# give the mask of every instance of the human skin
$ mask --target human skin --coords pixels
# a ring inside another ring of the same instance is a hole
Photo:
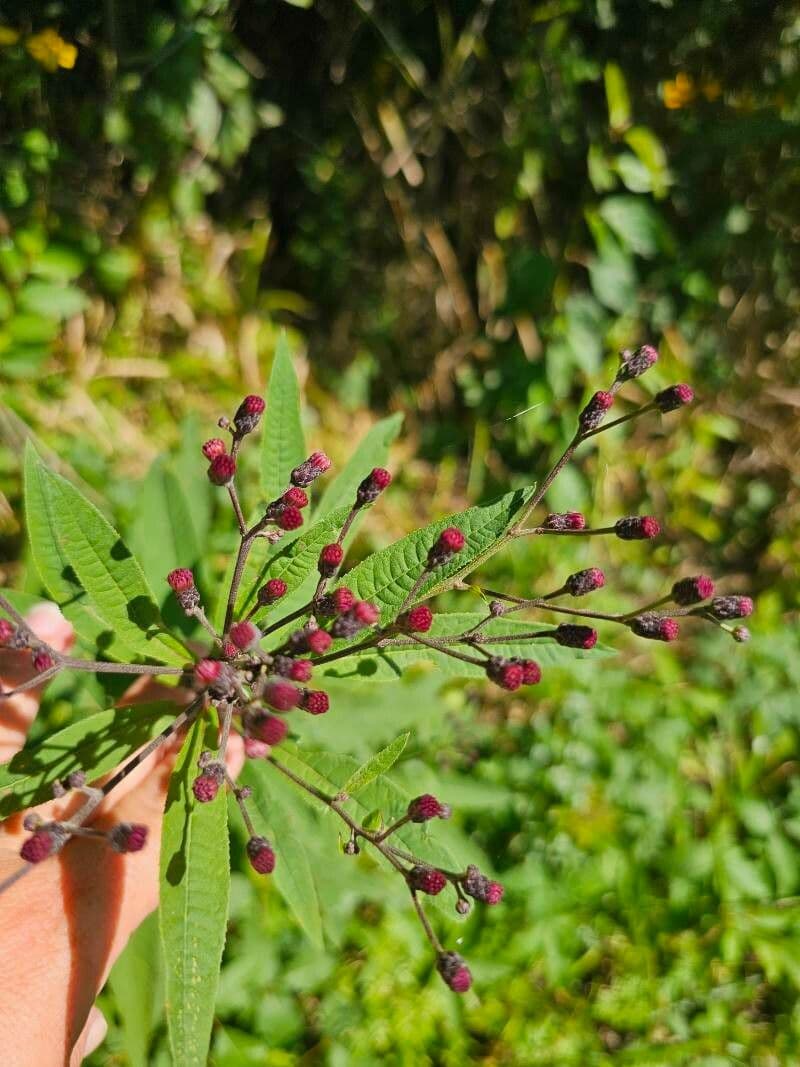
[[[102,829],[124,821],[147,825],[147,843],[141,852],[118,855],[102,839],[74,838],[59,854],[33,867],[0,898],[0,952],[4,991],[0,1001],[0,1058],[5,1067],[74,1067],[103,1041],[107,1024],[93,1003],[113,964],[137,926],[157,905],[161,824],[168,781],[176,751],[175,741],[154,752],[103,802],[91,824]],[[21,747],[38,710],[41,694],[33,690],[0,702],[0,763],[8,761]],[[73,644],[72,629],[54,605],[39,605],[26,618],[33,632],[61,652]],[[19,813],[0,824],[0,882],[21,867],[19,847],[27,835]],[[29,654],[4,651],[0,653],[0,686],[7,690],[32,674]],[[81,805],[82,796],[69,796],[34,809],[46,819],[64,817]],[[175,699],[176,691],[148,682],[131,687],[138,700]],[[228,768],[235,773],[242,763],[240,739],[233,738]]]

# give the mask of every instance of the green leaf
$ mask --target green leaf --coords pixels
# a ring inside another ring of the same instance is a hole
[[[175,665],[184,665],[187,654],[171,635],[164,633],[158,608],[139,564],[117,532],[88,500],[66,480],[48,469],[29,452],[27,462],[38,462],[39,485],[48,500],[49,526],[57,541],[59,553],[68,563],[67,577],[73,587],[77,584],[83,588],[97,614],[126,645],[140,655]]]
[[[625,133],[625,140],[649,174],[652,191],[656,198],[663,198],[666,194],[673,179],[668,167],[666,153],[661,142],[653,131],[646,127],[636,126]]]
[[[166,1010],[173,1061],[181,1067],[206,1067],[218,980],[227,923],[230,879],[226,797],[222,789],[212,803],[197,803],[190,787],[198,772],[197,761],[204,748],[214,746],[216,730],[199,718],[188,731],[170,782],[163,823],[160,870],[160,929],[166,981]]]
[[[74,627],[78,636],[95,657],[128,661],[136,658],[136,652],[122,641],[90,602],[60,544],[54,501],[47,489],[44,473],[45,469],[29,440],[25,447],[24,486],[26,525],[34,563],[45,588]]]
[[[130,530],[131,544],[141,563],[145,576],[155,589],[167,593],[166,575],[177,567],[193,567],[200,558],[201,548],[191,508],[178,478],[167,466],[165,460],[159,458],[152,465],[142,485],[136,508],[136,518]]]
[[[663,220],[647,199],[639,197],[620,195],[608,197],[600,204],[599,213],[628,249],[639,255],[649,258],[668,246],[670,242]]]
[[[15,812],[51,799],[53,783],[74,771],[84,771],[89,782],[111,770],[167,726],[175,717],[175,708],[167,702],[121,709],[109,709],[82,719],[53,734],[37,745],[24,747],[0,771],[0,819]]]
[[[374,467],[383,465],[388,455],[389,447],[397,436],[402,425],[403,414],[397,413],[376,423],[363,438],[340,473],[326,486],[315,513],[315,519],[321,518],[337,507],[351,504],[355,497],[355,491],[360,483]]]
[[[410,732],[404,732],[387,746],[379,751],[357,769],[347,780],[342,788],[343,793],[353,796],[391,768],[396,762],[402,753],[410,737]]]
[[[276,887],[313,945],[322,951],[324,942],[319,898],[312,868],[297,819],[270,786],[269,778],[277,773],[262,761],[251,760],[246,763],[241,780],[253,788],[253,802],[261,818],[276,854],[276,864],[273,878]]]
[[[28,281],[21,287],[18,297],[18,305],[23,311],[53,319],[64,319],[74,316],[85,308],[89,302],[85,293],[79,287],[53,282]]]
[[[153,912],[135,931],[110,972],[108,983],[113,993],[120,1016],[125,1043],[125,1052],[133,1067],[148,1067],[153,1062],[149,1057],[151,1037],[159,1020],[163,998],[163,969],[160,951],[157,914]]]
[[[620,67],[612,62],[608,62],[604,70],[604,80],[610,128],[615,131],[624,130],[630,125],[631,117],[630,99],[624,75]]]
[[[412,667],[427,665],[446,678],[486,678],[485,670],[481,666],[461,661],[438,650],[422,646],[405,648],[365,649],[340,660],[321,665],[319,671],[326,676],[351,681],[385,682],[396,681]],[[498,655],[533,659],[544,669],[551,667],[574,666],[577,660],[596,658],[616,654],[613,649],[596,648],[588,652],[558,645],[555,641],[538,639],[534,642],[519,640],[519,635],[536,631],[541,624],[498,618],[487,625],[484,632],[491,637],[507,637],[507,640],[489,642],[485,647]],[[485,613],[437,613],[429,634],[434,637],[463,633],[485,619]],[[469,649],[459,644],[456,649],[469,653]]]
[[[268,502],[278,497],[288,487],[291,470],[306,458],[304,437],[301,420],[300,393],[286,336],[282,333],[275,351],[266,398],[267,406],[262,427],[262,489]]]
[[[413,532],[385,549],[371,555],[346,575],[346,584],[359,598],[375,601],[381,608],[381,621],[385,623],[392,619],[426,565],[428,551],[442,530],[449,526],[456,526],[466,538],[465,548],[448,564],[439,568],[425,580],[418,597],[434,595],[448,588],[480,565],[506,543],[505,534],[533,495],[534,487],[509,493],[488,505],[471,507],[462,513],[454,514]]]

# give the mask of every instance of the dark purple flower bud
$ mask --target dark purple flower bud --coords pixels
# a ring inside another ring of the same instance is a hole
[[[581,512],[573,512],[563,513],[552,513],[547,515],[542,525],[543,529],[558,531],[572,530],[577,531],[583,530],[586,526],[586,521],[585,517]]]
[[[472,976],[463,958],[455,952],[443,952],[437,958],[437,969],[445,984],[452,990],[458,993],[464,993],[469,989],[472,983]]]
[[[319,451],[314,453],[305,461],[291,472],[290,480],[294,486],[305,488],[331,467],[331,462],[325,453]]]
[[[437,540],[430,549],[428,554],[427,565],[430,570],[446,564],[458,553],[464,549],[465,539],[463,534],[457,527],[448,527],[442,531]]]
[[[705,575],[698,575],[679,580],[673,585],[671,595],[674,602],[683,606],[689,606],[700,602],[714,595],[714,584],[711,578]]]
[[[746,596],[731,595],[715,597],[711,602],[710,609],[712,615],[719,620],[727,620],[741,618],[751,615],[754,609],[753,599]]]
[[[670,642],[677,639],[679,632],[679,627],[675,620],[658,614],[654,612],[645,612],[631,620],[629,624],[631,630],[638,636],[649,639]]]
[[[615,524],[615,532],[617,537],[624,540],[649,539],[657,537],[661,531],[661,527],[657,519],[651,516],[633,516],[619,519]]]
[[[565,584],[568,592],[573,596],[577,597],[585,595],[595,590],[603,587],[605,583],[605,577],[603,571],[597,568],[590,568],[573,574],[568,577]]]
[[[143,849],[147,839],[148,829],[145,825],[124,822],[114,827],[109,834],[109,842],[114,850],[121,853],[134,853]]]
[[[644,345],[634,351],[626,350],[620,354],[620,366],[615,379],[619,382],[624,382],[638,377],[645,373],[658,359],[658,352],[652,345]]]
[[[581,412],[578,421],[580,430],[585,433],[598,427],[602,422],[606,414],[613,404],[614,400],[613,394],[603,391],[598,391],[592,397]]]
[[[234,417],[234,423],[237,433],[241,435],[250,433],[258,426],[265,407],[265,401],[258,395],[248,395],[241,403]]]
[[[409,886],[414,890],[423,892],[429,895],[437,895],[447,886],[447,878],[440,870],[417,865],[409,870],[406,875]]]
[[[667,413],[689,404],[694,400],[694,393],[690,386],[683,384],[677,384],[660,391],[654,398],[654,402],[662,413]]]
[[[448,819],[451,813],[449,807],[440,803],[436,797],[430,794],[422,794],[408,803],[407,815],[411,822],[422,823],[435,818]]]
[[[383,468],[374,468],[371,472],[360,484],[357,490],[356,497],[357,506],[362,506],[373,503],[381,493],[388,487],[392,480],[391,474]]]
[[[248,858],[254,870],[260,874],[270,874],[274,870],[276,862],[275,854],[265,837],[251,837],[248,842],[246,848]]]
[[[561,624],[556,629],[553,635],[557,643],[563,646],[589,650],[595,646],[598,638],[597,631],[592,627],[574,624]]]

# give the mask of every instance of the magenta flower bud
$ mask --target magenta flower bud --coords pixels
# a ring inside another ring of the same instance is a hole
[[[11,624],[7,619],[2,618],[0,621],[0,647],[4,647],[11,642],[16,632],[16,627]]]
[[[305,488],[331,467],[331,462],[325,453],[319,451],[314,453],[305,461],[291,472],[290,480],[294,486]]]
[[[254,870],[260,874],[270,874],[274,870],[276,862],[275,854],[266,839],[262,837],[251,837],[248,842],[246,848],[248,858]]]
[[[542,529],[557,531],[578,531],[583,530],[586,526],[586,521],[585,517],[582,513],[576,511],[564,513],[552,513],[547,515],[542,525]]]
[[[409,885],[413,890],[423,892],[429,895],[437,895],[447,886],[447,878],[440,870],[417,865],[405,874]]]
[[[229,635],[230,639],[235,646],[243,652],[251,648],[257,643],[261,636],[260,632],[256,626],[250,621],[242,621],[234,624],[230,628]]]
[[[388,487],[392,480],[391,474],[383,468],[374,468],[371,473],[359,484],[356,495],[356,505],[360,507],[374,502],[380,494]]]
[[[673,601],[682,606],[690,606],[712,597],[714,593],[714,584],[711,578],[705,575],[698,575],[679,580],[673,584],[671,594]]]
[[[305,659],[290,660],[287,675],[292,680],[298,682],[306,682],[311,679],[313,672],[313,666],[312,661]],[[322,633],[325,631],[315,631],[315,633]],[[284,673],[280,671],[277,673]]]
[[[734,640],[740,643],[747,643],[751,638],[751,634],[749,629],[744,626],[738,626],[731,631]]]
[[[65,835],[53,829],[38,829],[23,844],[20,850],[20,855],[26,862],[34,864],[41,862],[58,851],[64,843]]]
[[[634,351],[626,350],[620,354],[620,365],[616,378],[619,383],[639,377],[652,367],[658,359],[658,351],[651,345],[644,345]]]
[[[652,516],[633,516],[619,519],[615,524],[614,529],[617,537],[624,540],[651,539],[657,537],[661,531],[661,527],[657,519]]]
[[[32,664],[36,673],[43,673],[54,666],[54,661],[50,654],[42,649],[35,651],[32,657]]]
[[[472,976],[463,958],[455,952],[442,952],[437,958],[436,964],[438,972],[447,986],[454,992],[461,993],[468,991],[472,983]]]
[[[667,413],[689,404],[694,400],[694,393],[691,387],[686,384],[676,384],[665,389],[656,394],[653,401],[662,413]]]
[[[311,714],[316,715],[324,714],[329,710],[330,702],[328,694],[324,691],[304,690],[300,702],[300,707]]]
[[[192,791],[197,801],[201,803],[208,803],[214,800],[219,790],[221,779],[219,773],[213,773],[212,768],[208,768],[206,772],[196,777],[192,784]]]
[[[109,834],[109,841],[113,849],[120,853],[134,853],[142,850],[145,846],[148,834],[148,826],[124,822],[113,827]]]
[[[603,571],[597,568],[590,568],[573,574],[568,577],[565,584],[568,592],[573,596],[577,597],[585,595],[604,586],[605,582],[605,577]]]
[[[223,440],[217,438],[208,440],[203,444],[202,449],[203,455],[210,461],[222,455],[226,454],[226,446]]]
[[[719,620],[727,620],[747,617],[752,614],[754,607],[753,599],[746,596],[731,595],[715,597],[711,602],[710,609],[712,615]]]
[[[344,557],[344,552],[342,546],[337,543],[332,543],[323,547],[320,553],[318,564],[318,571],[322,577],[332,577],[342,562]]]
[[[426,632],[430,630],[433,620],[433,614],[427,605],[418,605],[418,606],[402,614],[398,619],[398,626],[407,632]]]
[[[451,813],[449,806],[441,804],[436,797],[430,794],[423,794],[410,801],[407,810],[407,815],[412,823],[422,823],[435,818],[448,819]]]
[[[260,741],[270,746],[278,745],[287,736],[288,726],[284,719],[272,715],[265,715],[259,718],[255,726],[255,730]]]
[[[357,601],[351,610],[355,619],[364,626],[372,625],[378,621],[379,617],[379,612],[375,605],[366,601]]]
[[[485,667],[488,678],[507,691],[515,691],[523,685],[524,681],[525,671],[519,663],[498,657],[491,657],[487,662]]]
[[[333,639],[329,633],[321,628],[308,633],[306,640],[307,649],[315,654],[320,655],[324,654],[330,647]]]
[[[197,663],[194,669],[195,680],[203,686],[208,686],[213,684],[220,676],[222,669],[222,663],[216,660],[204,659]]]
[[[195,581],[192,571],[186,568],[179,568],[170,572],[167,577],[167,582],[175,595],[182,609],[189,614],[200,602],[200,595],[195,586]]]
[[[504,893],[504,888],[499,882],[493,881],[483,875],[475,865],[469,865],[462,881],[462,887],[465,893],[477,900],[492,905],[499,903]]]
[[[613,394],[603,391],[598,391],[593,395],[579,415],[578,421],[581,432],[585,433],[598,427],[602,422],[606,414],[613,404],[614,400]]]
[[[301,696],[300,691],[294,686],[286,682],[277,681],[268,684],[265,688],[263,696],[266,703],[276,710],[286,712],[297,706]]]
[[[308,496],[302,488],[293,486],[282,495],[281,500],[283,504],[301,509],[306,507],[309,502]]]
[[[218,486],[225,486],[231,483],[234,477],[236,470],[236,462],[234,458],[227,454],[222,454],[215,457],[211,462],[208,469],[208,476],[211,482]]]
[[[257,598],[260,605],[265,606],[270,605],[284,596],[288,590],[287,584],[284,580],[277,578],[273,578],[266,582],[258,591]]]
[[[355,602],[355,597],[350,589],[342,587],[322,597],[316,602],[315,606],[317,614],[328,617],[343,614],[350,610]]]
[[[299,528],[303,525],[303,517],[300,509],[290,506],[285,506],[280,512],[275,519],[276,524],[282,529],[286,531],[292,531]]]
[[[588,650],[596,645],[598,637],[597,631],[592,627],[574,624],[561,624],[556,629],[553,634],[557,643],[562,646]]]
[[[463,534],[457,527],[448,527],[441,532],[438,539],[428,552],[427,565],[430,570],[450,562],[454,555],[462,551],[465,545],[465,539]]]
[[[265,401],[258,395],[248,395],[241,403],[234,417],[234,424],[238,434],[243,435],[252,432],[258,425],[265,408]]]
[[[645,612],[631,620],[629,624],[631,630],[638,636],[649,639],[670,642],[677,639],[679,632],[678,623],[673,619],[659,615],[654,612]]]
[[[535,661],[528,659],[522,659],[518,661],[523,673],[522,685],[531,685],[538,684],[541,680],[542,675],[540,667]]]
[[[178,568],[169,573],[166,580],[171,589],[176,593],[184,592],[195,587],[195,581],[192,571],[186,568]]]

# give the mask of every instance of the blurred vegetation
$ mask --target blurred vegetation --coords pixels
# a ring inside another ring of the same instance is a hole
[[[743,649],[715,638],[688,639],[678,650],[629,648],[624,662],[549,676],[534,698],[499,701],[479,689],[439,691],[429,678],[381,691],[374,703],[308,726],[322,742],[356,755],[413,724],[415,747],[399,769],[407,781],[435,787],[460,810],[453,838],[480,849],[509,887],[509,905],[461,926],[478,993],[456,1005],[430,971],[413,922],[366,860],[333,862],[329,828],[318,832],[327,955],[308,944],[275,891],[239,874],[221,988],[215,1064],[395,1063],[779,1065],[799,1062],[797,710],[800,402],[800,221],[793,193],[800,157],[800,15],[795,4],[595,0],[294,1],[164,0],[96,5],[55,1],[3,7],[0,35],[0,564],[4,579],[35,593],[20,530],[20,441],[31,431],[134,532],[142,476],[165,447],[179,455],[240,393],[263,385],[279,330],[287,328],[307,381],[309,435],[341,461],[377,413],[404,410],[407,432],[394,454],[399,484],[363,535],[381,543],[435,513],[528,480],[566,440],[579,402],[607,376],[618,348],[657,339],[663,357],[641,394],[687,379],[701,396],[690,423],[667,420],[615,431],[549,494],[553,508],[580,507],[605,520],[641,508],[665,516],[668,533],[659,547],[526,548],[493,565],[493,579],[526,591],[538,576],[598,562],[624,601],[658,592],[674,571],[726,574],[725,588],[759,595],[754,641]],[[152,956],[146,928],[117,970],[103,1004],[113,1027],[94,1063],[163,1063],[163,1033],[149,997]],[[52,691],[45,710],[54,723],[100,694]],[[227,516],[208,516],[212,562],[222,562]]]

